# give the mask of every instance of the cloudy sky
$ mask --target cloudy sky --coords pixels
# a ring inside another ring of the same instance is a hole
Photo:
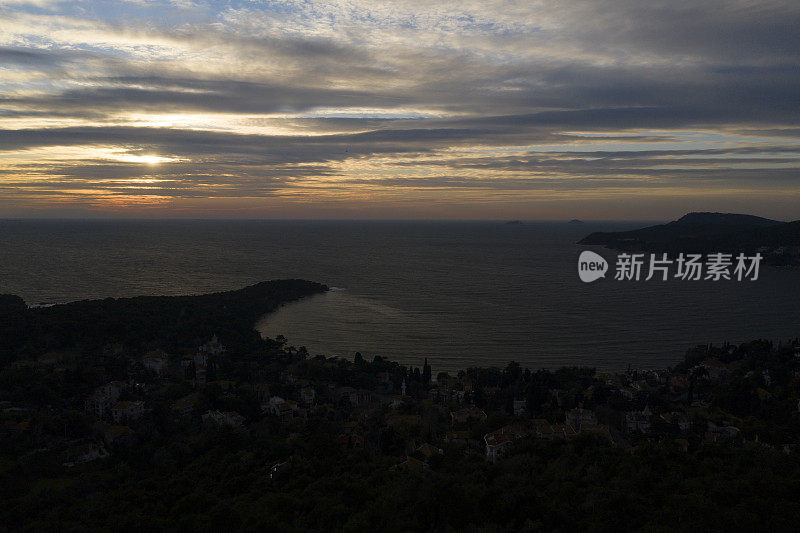
[[[800,218],[800,1],[621,0],[424,2],[415,0],[251,1],[153,0],[108,1],[4,0],[0,4],[0,217],[113,216],[144,217],[603,219],[671,219],[691,210],[739,211],[788,220]]]

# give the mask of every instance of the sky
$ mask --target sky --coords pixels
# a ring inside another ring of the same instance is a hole
[[[421,2],[417,0],[247,1],[155,0],[103,1],[0,1],[0,218],[104,217],[415,219],[559,219],[670,220],[690,211],[744,212],[788,221],[800,217],[800,1],[622,0]]]

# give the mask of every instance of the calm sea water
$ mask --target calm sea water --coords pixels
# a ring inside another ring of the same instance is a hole
[[[605,369],[666,367],[679,361],[688,347],[698,343],[749,340],[753,338],[789,339],[800,334],[800,271],[764,269],[756,282],[614,282],[606,279],[587,285],[577,279],[577,240],[592,231],[638,227],[642,224],[603,224],[527,223],[515,226],[492,222],[153,221],[0,221],[0,292],[19,294],[30,304],[48,304],[88,298],[202,293],[237,288],[267,279],[304,277],[338,289],[288,305],[261,320],[256,327],[266,335],[284,334],[294,346],[305,345],[311,352],[350,357],[358,350],[368,357],[378,354],[407,364],[420,364],[426,356],[437,371],[451,371],[473,365],[504,365],[512,359],[532,368],[582,364]],[[615,253],[599,250],[612,261]]]

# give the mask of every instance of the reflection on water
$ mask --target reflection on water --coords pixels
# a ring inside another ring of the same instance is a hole
[[[280,310],[264,317],[256,324],[256,328],[263,336],[273,338],[280,334],[286,336],[291,343],[300,342],[314,355],[321,353],[331,356],[351,357],[356,350],[353,349],[353,338],[359,338],[358,349],[373,354],[380,354],[386,348],[382,344],[383,336],[375,332],[389,330],[410,332],[421,327],[412,314],[390,306],[382,304],[365,297],[355,295],[346,290],[332,290],[326,293],[315,295],[302,300],[284,305]]]
[[[267,336],[282,334],[295,346],[305,345],[311,352],[348,356],[359,350],[368,358],[376,354],[407,364],[421,365],[426,356],[436,371],[505,364],[512,359],[532,368],[583,365],[605,369],[666,367],[681,360],[686,349],[696,343],[752,340],[761,337],[778,340],[800,336],[800,270],[764,269],[758,282],[618,282],[608,279],[585,285],[577,277],[578,240],[592,231],[626,229],[640,225],[537,223],[514,225],[484,222],[185,221],[4,221],[0,221],[0,293],[20,294],[29,304],[148,294],[194,294],[234,289],[269,279],[300,278],[345,288],[289,305],[258,324]],[[613,251],[599,250],[612,264]]]

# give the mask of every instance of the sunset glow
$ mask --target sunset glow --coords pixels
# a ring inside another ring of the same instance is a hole
[[[800,9],[794,2],[747,3],[601,2],[441,2],[436,9],[416,2],[170,1],[87,3],[46,0],[5,2],[0,8],[0,216],[206,216],[214,203],[213,216],[283,218],[670,218],[692,209],[752,212],[783,219],[800,217],[800,164],[798,36]]]

